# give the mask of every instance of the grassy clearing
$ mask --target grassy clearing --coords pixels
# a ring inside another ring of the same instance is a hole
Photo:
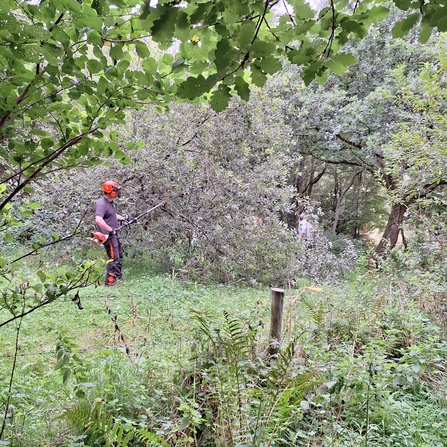
[[[446,345],[438,328],[420,311],[418,301],[385,278],[359,273],[339,287],[321,285],[321,291],[306,289],[304,282],[286,293],[282,339],[296,341],[283,375],[308,380],[292,389],[308,390],[299,395],[282,392],[272,399],[263,387],[271,387],[275,371],[265,359],[265,349],[268,343],[270,300],[268,287],[256,289],[180,282],[174,275],[157,275],[137,267],[125,270],[125,281],[115,288],[89,287],[81,291],[82,311],[68,298],[42,308],[23,320],[19,331],[17,358],[5,439],[13,446],[167,445],[188,446],[204,445],[345,446],[443,446],[447,438]],[[1,402],[6,400],[19,327],[15,324],[2,327],[0,357]],[[138,429],[131,444],[106,439],[104,434],[112,428],[104,422],[106,414],[126,427],[126,433]],[[193,310],[199,313],[208,336],[204,337]],[[220,402],[220,408],[213,409],[214,402]]]

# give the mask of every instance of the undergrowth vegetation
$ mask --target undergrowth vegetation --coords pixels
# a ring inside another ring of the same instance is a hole
[[[396,253],[379,269],[369,270],[366,263],[343,282],[329,285],[302,279],[285,291],[285,306],[279,354],[272,357],[269,350],[270,295],[267,287],[204,285],[179,279],[175,271],[170,274],[156,274],[147,267],[127,264],[124,282],[112,289],[91,285],[76,295],[70,294],[2,328],[0,375],[1,445],[61,447],[107,446],[348,446],[443,446],[447,437],[447,376],[445,328],[441,323],[444,310],[441,285],[434,275],[414,269],[416,260]],[[30,273],[37,271],[42,259],[37,257],[27,264]],[[0,315],[3,322],[8,313],[3,305]]]

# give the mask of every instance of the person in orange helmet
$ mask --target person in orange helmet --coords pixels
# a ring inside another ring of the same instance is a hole
[[[121,187],[116,181],[107,181],[102,184],[103,197],[97,200],[95,207],[95,219],[98,231],[108,236],[104,244],[107,255],[110,260],[107,264],[106,271],[105,286],[111,286],[115,285],[117,280],[122,278],[122,266],[123,252],[121,244],[116,231],[119,221],[124,221],[127,219],[116,212],[116,206],[114,199],[121,196]]]

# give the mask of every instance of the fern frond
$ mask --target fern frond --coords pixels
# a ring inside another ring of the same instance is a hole
[[[163,440],[155,434],[146,430],[142,429],[140,429],[135,432],[134,436],[135,440],[141,443],[145,443],[145,447],[166,447],[168,444]]]

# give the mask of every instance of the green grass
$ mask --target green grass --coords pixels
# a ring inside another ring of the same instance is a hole
[[[79,402],[87,402],[90,409],[99,406],[125,424],[147,428],[162,442],[147,445],[198,445],[187,426],[182,428],[182,420],[204,429],[199,395],[192,394],[188,381],[203,367],[201,374],[212,374],[219,369],[204,367],[210,359],[222,370],[227,367],[225,359],[212,352],[201,352],[199,331],[192,310],[201,312],[212,330],[210,337],[217,337],[225,322],[225,314],[239,321],[243,330],[256,329],[256,348],[258,357],[264,355],[268,340],[270,311],[270,293],[268,287],[256,289],[236,286],[204,285],[179,281],[176,275],[156,275],[151,269],[140,266],[126,266],[123,281],[113,288],[91,286],[80,291],[82,311],[67,296],[25,317],[20,327],[16,367],[4,439],[12,446],[70,447],[89,445],[83,425],[86,416]],[[447,438],[446,419],[446,346],[438,330],[407,295],[397,288],[384,284],[384,278],[371,278],[360,274],[338,287],[321,285],[322,291],[304,289],[309,283],[302,281],[293,291],[286,290],[283,324],[283,342],[290,337],[298,337],[300,354],[289,373],[293,375],[309,372],[316,374],[322,384],[307,393],[298,417],[292,424],[289,419],[283,431],[276,430],[274,444],[268,444],[268,434],[263,445],[328,447],[349,446],[442,446]],[[0,421],[3,416],[15,350],[18,321],[1,329],[0,365]],[[246,391],[233,386],[228,368],[225,389],[242,397]],[[236,372],[247,379],[250,370],[236,363]],[[0,322],[7,312],[1,311]]]
[[[171,275],[154,276],[139,267],[125,269],[124,275],[126,279],[113,288],[91,286],[81,290],[80,297],[83,309],[79,309],[70,297],[61,299],[36,311],[24,319],[20,327],[19,346],[10,415],[11,433],[25,434],[27,440],[34,430],[40,436],[53,430],[46,422],[54,419],[58,427],[56,416],[73,400],[76,389],[81,389],[92,399],[96,398],[107,399],[108,404],[118,410],[122,407],[129,418],[133,410],[137,414],[143,404],[148,404],[147,387],[136,397],[134,386],[146,380],[170,383],[180,367],[188,364],[196,334],[191,316],[191,309],[211,312],[222,317],[224,309],[247,321],[266,318],[269,307],[269,290],[242,289],[224,286],[204,287],[197,284],[181,283]],[[3,390],[7,387],[15,350],[17,324],[10,324],[1,329],[0,369],[0,383]],[[62,337],[69,337],[69,343],[80,359],[79,364],[70,364],[72,375],[67,385],[63,385],[61,371],[56,371],[56,341]],[[76,384],[76,374],[81,378],[77,380],[88,385]],[[7,314],[3,311],[0,315],[2,320]],[[14,438],[16,443],[22,438]],[[126,355],[127,348],[131,356]]]

